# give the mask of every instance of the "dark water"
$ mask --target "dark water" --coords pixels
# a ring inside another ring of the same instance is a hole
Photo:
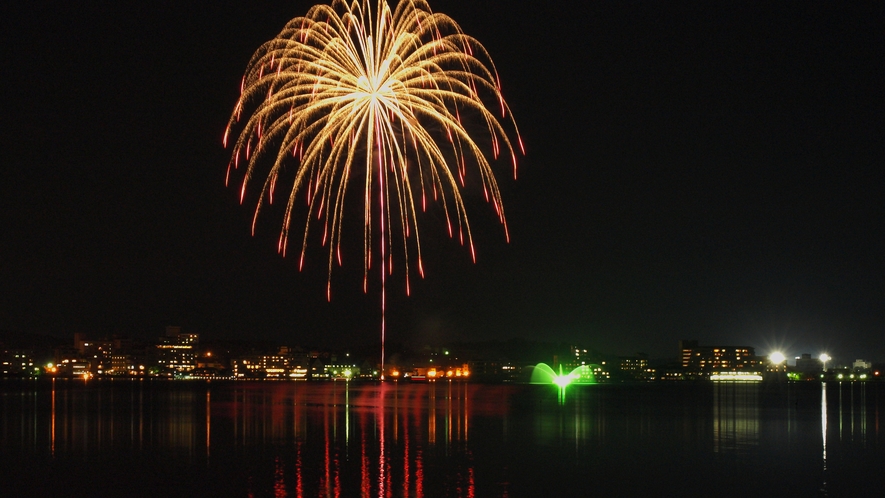
[[[562,400],[557,389],[550,386],[443,384],[373,384],[266,382],[6,380],[0,381],[0,496],[406,496],[640,496],[880,496],[885,478],[885,384],[815,383],[747,384],[669,383],[627,385],[570,386]]]

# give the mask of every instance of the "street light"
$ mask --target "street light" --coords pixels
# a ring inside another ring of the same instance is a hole
[[[819,358],[823,365],[823,370],[825,373],[826,369],[826,362],[832,359],[828,354],[824,353],[822,354],[821,354]]]

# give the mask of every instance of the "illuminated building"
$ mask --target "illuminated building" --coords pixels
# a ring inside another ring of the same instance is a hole
[[[86,377],[91,375],[92,365],[88,360],[74,358],[72,359],[66,358],[55,364],[55,375],[62,377]]]
[[[598,351],[577,346],[571,346],[571,358],[563,362],[563,367],[568,371],[573,371],[580,368],[582,372],[592,372],[592,375],[596,382],[610,380],[611,376],[611,367],[610,362],[604,360]],[[554,368],[557,364],[556,357],[554,357]],[[587,367],[586,369],[581,367]]]
[[[696,340],[682,340],[679,344],[681,359],[682,368],[687,369],[694,353],[695,349],[699,348],[699,342]]]
[[[108,375],[128,375],[138,372],[138,367],[139,361],[133,353],[134,347],[131,339],[123,339],[115,338],[108,346],[106,354],[108,365],[104,367],[104,373]],[[141,364],[145,363],[142,360]]]
[[[858,359],[852,363],[852,367],[853,371],[858,372],[868,372],[872,367],[872,363],[866,361],[862,359]]]
[[[166,335],[160,338],[156,347],[157,351],[157,365],[162,369],[181,371],[189,371],[195,369],[195,348],[199,342],[199,334],[184,334],[180,332],[180,327],[170,326],[166,328]]]
[[[671,381],[675,380],[678,381],[685,380],[685,374],[683,370],[676,368],[664,368],[660,370],[657,378],[660,380]]]
[[[82,351],[85,357],[91,361],[92,365],[91,374],[103,375],[111,373],[113,362],[113,344],[111,341],[103,340],[101,341],[89,341],[83,345],[87,348]]]
[[[577,346],[571,346],[571,351],[573,355],[573,362],[566,366],[571,366],[575,367],[592,363],[598,363],[598,361],[593,361],[596,359],[590,356],[595,356],[593,352],[588,350],[588,349]]]
[[[280,347],[275,354],[253,354],[231,360],[232,375],[236,378],[262,378],[303,380],[308,377],[308,358],[306,354],[299,354],[294,352],[287,347]]]
[[[682,364],[683,369],[688,377],[706,377],[715,372],[720,374],[724,372],[757,372],[761,369],[760,360],[756,357],[754,348],[746,346],[700,346],[697,341],[680,341]]]
[[[88,361],[90,366],[89,371],[94,375],[102,375],[110,373],[112,369],[112,360],[113,342],[106,340],[89,340],[84,333],[74,333],[74,349],[77,351],[76,356],[69,355],[67,359],[75,359]],[[63,358],[56,358],[56,362],[60,363]]]
[[[32,375],[36,372],[34,356],[32,352],[23,350],[5,350],[0,350],[0,375],[19,376],[27,376]]]
[[[110,357],[111,367],[107,374],[112,375],[118,375],[125,374],[136,371],[137,367],[131,355],[127,354],[122,354],[112,353]]]
[[[636,380],[654,380],[656,376],[656,370],[649,367],[648,359],[648,355],[643,353],[639,353],[634,356],[623,356],[618,358],[618,363],[619,369],[623,377],[625,377]]]

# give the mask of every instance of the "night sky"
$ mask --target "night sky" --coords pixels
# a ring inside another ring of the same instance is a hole
[[[789,356],[827,351],[840,363],[862,358],[885,361],[885,179],[883,173],[885,90],[885,8],[881,2],[447,1],[430,1],[433,9],[451,16],[490,50],[528,150],[514,182],[505,161],[497,165],[512,239],[508,244],[490,206],[481,203],[469,212],[476,238],[477,265],[467,250],[448,238],[439,215],[422,218],[426,279],[412,281],[412,297],[403,296],[402,273],[393,274],[388,301],[389,340],[410,343],[519,338],[575,342],[613,354],[649,353],[654,357],[676,356],[678,339],[698,339],[703,344],[750,345],[763,355],[778,347]],[[65,335],[77,332],[152,338],[171,323],[210,339],[251,339],[333,347],[378,341],[380,320],[378,284],[362,294],[361,232],[350,236],[343,271],[335,271],[332,303],[325,302],[326,252],[316,244],[309,249],[306,271],[298,273],[296,256],[282,258],[276,253],[277,219],[267,219],[254,238],[249,233],[254,202],[240,206],[237,189],[223,186],[230,151],[220,144],[250,54],[314,2],[296,1],[127,1],[4,3],[0,10],[3,73],[0,280],[0,331]]]

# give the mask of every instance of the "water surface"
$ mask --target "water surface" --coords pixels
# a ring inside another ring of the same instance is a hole
[[[783,493],[799,496],[875,495],[885,474],[884,385],[852,383],[661,383],[570,386],[564,394],[552,386],[448,383],[241,382],[138,380],[26,380],[0,379],[0,485],[18,496],[321,496],[486,497],[624,495],[738,496]]]

